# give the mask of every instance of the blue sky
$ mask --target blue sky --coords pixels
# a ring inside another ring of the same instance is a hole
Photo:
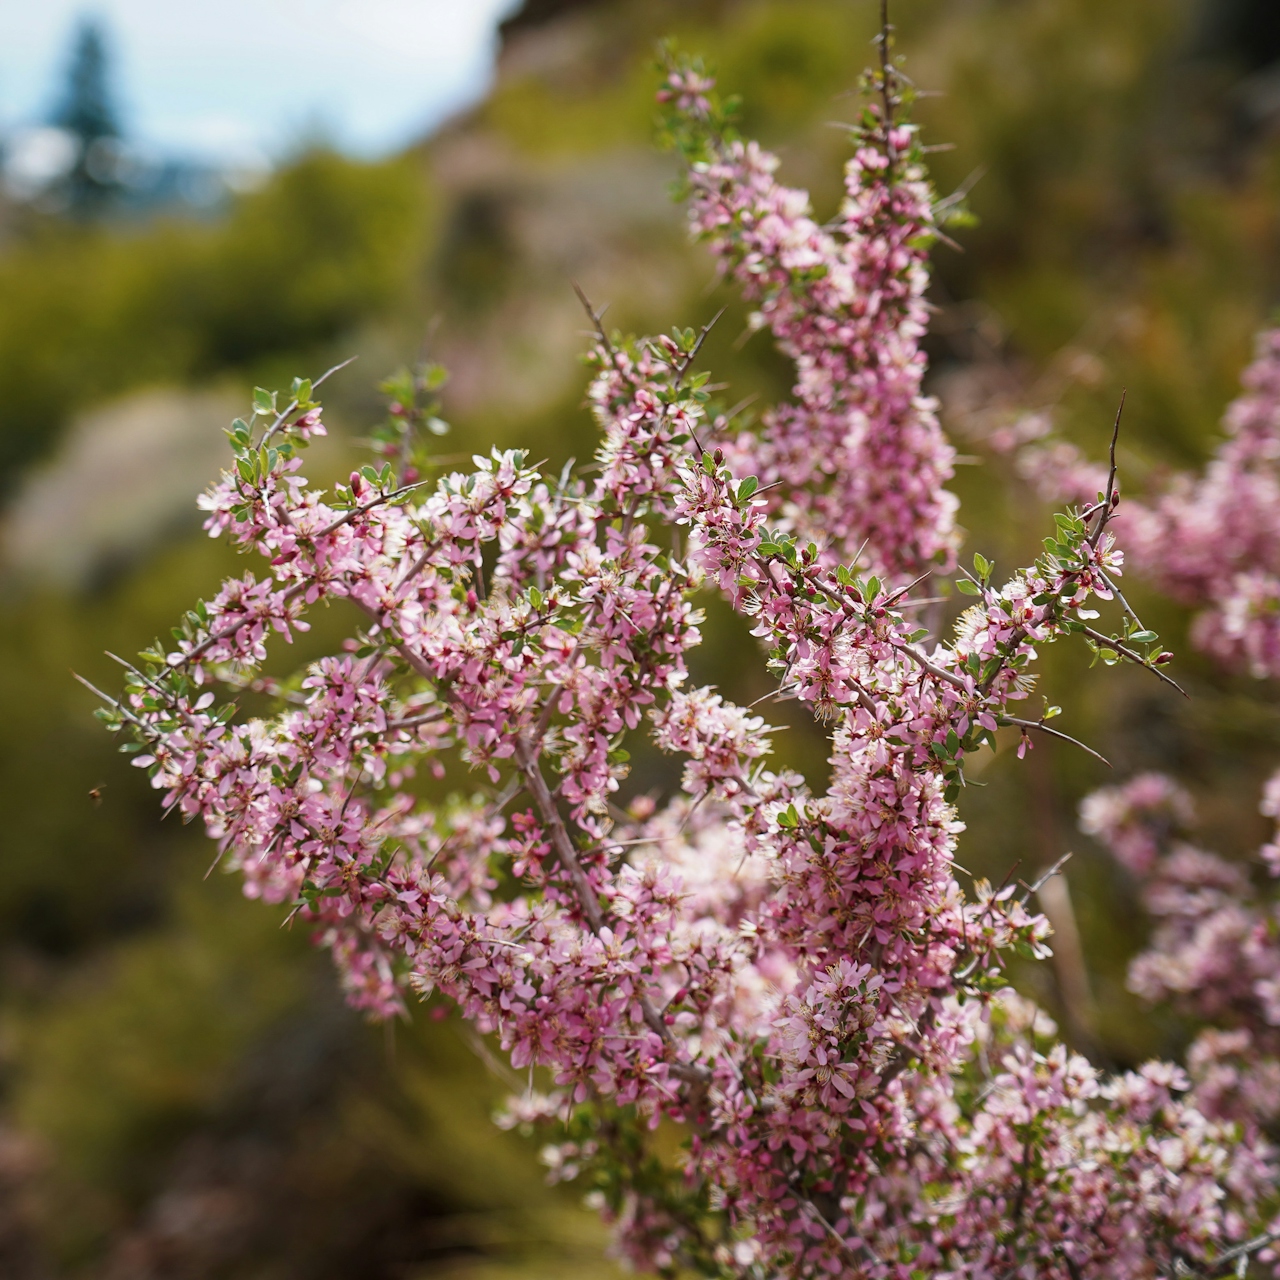
[[[62,77],[72,33],[82,14],[101,19],[109,35],[120,108],[128,134],[160,149],[233,162],[279,156],[303,138],[318,133],[363,156],[384,154],[414,139],[484,91],[491,70],[497,22],[516,5],[507,0],[0,0],[0,129],[40,122],[50,109]]]

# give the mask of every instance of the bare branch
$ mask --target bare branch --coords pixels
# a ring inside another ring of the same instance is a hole
[[[1005,725],[1017,726],[1025,730],[1030,729],[1035,729],[1075,745],[1104,764],[1109,768],[1113,767],[1109,761],[1099,753],[1082,742],[1063,732],[1050,727],[1042,721],[1032,721],[1009,716],[1002,716],[998,722]]]
[[[1280,1227],[1264,1233],[1248,1241],[1244,1242],[1225,1251],[1214,1261],[1214,1266],[1220,1273],[1224,1265],[1245,1257],[1264,1248],[1280,1238]]]
[[[1073,852],[1068,851],[1056,861],[1033,883],[1025,888],[1025,891],[1020,900],[1024,905],[1033,896],[1040,891],[1051,878],[1060,873],[1062,869],[1073,856]]]
[[[266,444],[294,410],[298,409],[298,402],[295,397],[284,410],[279,413],[263,437],[260,446]],[[352,356],[329,369],[311,384],[313,390],[322,385],[328,378],[356,361],[360,357]]]
[[[934,664],[917,652],[912,646],[896,641],[890,640],[889,644],[897,651],[902,653],[930,674],[968,693],[973,692],[964,679]]]
[[[1119,601],[1121,605],[1141,631],[1146,629],[1142,622],[1117,585],[1111,577],[1104,573],[1099,573],[1108,588]]]
[[[727,310],[727,306],[722,306],[710,320],[704,324],[699,333],[692,348],[678,370],[674,384],[674,388],[679,388],[698,354],[706,338],[714,326]]]
[[[1117,478],[1117,469],[1116,451],[1121,420],[1128,389],[1123,390],[1115,419],[1110,446],[1110,464],[1107,485],[1102,507],[1097,526],[1089,538],[1089,545],[1096,550],[1101,540],[1115,507],[1116,501],[1115,483]]]
[[[618,373],[634,388],[636,383],[621,361],[621,355],[613,345],[602,325],[602,318],[605,312],[604,307],[597,312],[581,287],[576,282],[571,282],[575,294],[586,311],[602,345],[608,353]]]
[[[891,593],[884,601],[884,608],[897,608],[903,597],[931,575],[934,570],[928,569],[909,583]]]

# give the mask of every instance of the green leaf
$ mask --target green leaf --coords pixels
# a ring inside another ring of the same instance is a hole
[[[261,387],[255,387],[253,394],[254,409],[256,414],[264,416],[274,414],[276,410],[276,393]]]
[[[981,593],[979,587],[974,583],[968,579],[958,579],[955,584],[957,590],[963,594],[971,596],[977,596]]]
[[[992,566],[980,553],[975,552],[973,559],[974,565],[978,575],[984,582],[990,575]]]
[[[754,494],[758,487],[758,479],[754,476],[749,476],[741,481],[738,490],[738,501],[741,502],[749,498]]]

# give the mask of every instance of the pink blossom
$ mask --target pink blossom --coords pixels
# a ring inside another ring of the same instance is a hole
[[[1158,826],[1190,816],[1175,790],[1150,778],[1092,803],[1090,823],[1143,876],[1163,938],[1138,985],[1236,1020],[1248,1039],[1199,1042],[1190,1074],[1163,1062],[1110,1078],[1067,1049],[1002,976],[1008,952],[1045,957],[1050,930],[1016,883],[963,890],[954,873],[966,763],[1006,725],[1037,732],[1043,723],[1014,714],[1031,693],[1038,650],[1077,635],[1124,569],[1105,506],[1060,514],[1045,554],[1000,585],[976,558],[972,604],[948,637],[920,628],[906,576],[953,555],[951,453],[920,390],[925,257],[933,217],[911,128],[872,115],[856,135],[846,204],[834,231],[813,226],[803,197],[773,184],[773,159],[719,130],[714,84],[693,65],[671,64],[663,94],[709,158],[694,163],[694,215],[799,368],[795,404],[774,411],[758,439],[710,408],[693,335],[595,343],[589,396],[602,436],[594,468],[555,478],[498,449],[430,485],[366,467],[328,494],[306,488],[296,453],[319,428],[317,406],[232,435],[235,465],[203,500],[210,532],[267,561],[185,615],[172,652],[146,652],[105,719],[133,741],[165,804],[201,821],[249,895],[290,907],[332,954],[349,1000],[376,1017],[402,1013],[411,995],[445,997],[531,1081],[502,1123],[541,1132],[552,1179],[592,1178],[621,1255],[636,1266],[720,1276],[1155,1277],[1216,1262],[1264,1222],[1276,1164],[1256,1118],[1268,1077],[1254,1069],[1280,999],[1272,938],[1239,873]],[[724,595],[762,641],[778,684],[831,728],[830,783],[816,790],[772,764],[768,725],[712,688],[686,688],[704,591]],[[248,718],[216,692],[256,687],[269,645],[303,627],[308,608],[345,600],[360,622],[341,652],[312,664],[266,716]],[[659,749],[684,757],[683,785],[669,798],[625,797],[630,745],[650,731]],[[410,783],[451,758],[477,772],[477,794],[433,806]],[[688,1137],[679,1162],[662,1164],[651,1136],[666,1121]],[[864,539],[873,573],[852,561]]]
[[[1243,394],[1228,407],[1223,420],[1224,437],[1201,475],[1179,474],[1151,501],[1129,501],[1117,512],[1115,526],[1140,573],[1179,600],[1200,610],[1192,629],[1196,645],[1229,665],[1261,678],[1280,674],[1280,329],[1267,329],[1257,336],[1255,360],[1242,376]],[[1076,447],[1059,439],[1025,446],[1018,456],[1019,469],[1050,500],[1089,503],[1106,487],[1106,469],[1084,458]]]

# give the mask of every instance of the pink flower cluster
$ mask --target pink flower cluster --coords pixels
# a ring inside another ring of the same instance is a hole
[[[694,68],[672,62],[661,96],[676,107],[671,131],[689,160],[690,224],[758,308],[751,324],[769,329],[796,367],[795,400],[766,411],[759,433],[741,432],[726,448],[731,467],[740,474],[756,474],[768,492],[768,511],[802,539],[816,541],[824,557],[849,563],[862,552],[863,562],[894,580],[916,575],[936,562],[949,568],[954,556],[956,498],[944,488],[953,473],[954,451],[939,427],[935,402],[920,391],[926,362],[920,344],[927,327],[927,252],[936,235],[934,204],[914,126],[884,113],[901,104],[901,82],[890,73],[881,96],[851,131],[855,150],[845,170],[845,198],[837,217],[823,226],[813,219],[808,193],[777,183],[778,158],[732,133],[714,94],[714,84]]]
[[[1187,839],[1193,817],[1190,798],[1171,778],[1148,773],[1085,799],[1080,822],[1134,877],[1154,926],[1148,946],[1130,962],[1129,987],[1146,1000],[1169,1004],[1202,1028],[1188,1049],[1189,1100],[1210,1123],[1236,1125],[1250,1146],[1258,1135],[1275,1133],[1280,1116],[1280,906],[1264,877],[1196,846]],[[1244,392],[1225,412],[1225,436],[1201,476],[1181,475],[1149,503],[1127,502],[1113,521],[1142,574],[1176,598],[1199,609],[1191,634],[1199,646],[1231,668],[1243,668],[1258,678],[1280,675],[1280,329],[1259,334],[1255,360],[1243,375]],[[1053,440],[1021,449],[1018,466],[1044,494],[1086,501],[1106,485],[1106,473],[1065,442]],[[1280,820],[1279,772],[1265,786],[1260,810]],[[1280,839],[1272,839],[1258,853],[1271,878],[1280,874]],[[1257,1254],[1274,1264],[1270,1248]]]
[[[1226,436],[1200,478],[1180,478],[1151,508],[1135,507],[1125,538],[1142,570],[1176,597],[1202,607],[1193,632],[1199,647],[1260,677],[1280,675],[1280,329],[1259,334],[1255,360],[1242,377],[1244,392],[1228,409],[1223,421]]]
[[[1082,827],[1112,851],[1137,878],[1143,903],[1156,924],[1148,947],[1130,964],[1130,988],[1149,1001],[1168,1001],[1209,1029],[1201,1033],[1189,1051],[1188,1062],[1204,1114],[1259,1129],[1273,1127],[1280,1114],[1280,910],[1276,901],[1252,882],[1247,868],[1200,849],[1185,838],[1192,821],[1191,799],[1172,781],[1159,775],[1140,775],[1125,785],[1093,793],[1082,805]],[[1274,817],[1279,773],[1268,783],[1262,809]],[[1274,865],[1273,846],[1267,846],[1262,857]]]
[[[1201,475],[1179,475],[1152,502],[1129,501],[1117,515],[1115,527],[1139,572],[1179,600],[1200,609],[1192,634],[1198,646],[1233,667],[1244,669],[1260,678],[1280,675],[1280,329],[1267,329],[1258,336],[1255,360],[1242,377],[1244,392],[1227,410],[1223,422],[1225,436]],[[1084,459],[1074,446],[1058,439],[1021,450],[1019,468],[1051,501],[1089,502],[1105,483],[1106,470]]]
[[[1155,670],[1149,643],[1091,627],[1122,569],[1106,502],[1059,516],[1043,557],[999,587],[981,556],[964,584],[975,600],[947,639],[918,627],[906,574],[951,551],[950,453],[918,388],[927,198],[906,127],[872,116],[860,144],[838,233],[811,227],[754,151],[724,138],[695,182],[698,207],[732,263],[752,262],[765,314],[801,367],[797,406],[772,416],[769,441],[746,441],[710,406],[695,335],[596,344],[590,398],[603,434],[594,469],[553,479],[504,451],[430,484],[367,467],[330,495],[306,487],[297,452],[319,423],[307,386],[281,414],[264,397],[261,426],[234,428],[235,465],[203,499],[209,530],[266,559],[266,574],[233,579],[184,618],[174,650],[146,652],[103,718],[128,737],[167,805],[202,821],[252,895],[289,906],[333,953],[352,1003],[384,1017],[403,1010],[408,993],[445,996],[530,1079],[505,1122],[552,1129],[545,1157],[555,1177],[590,1179],[625,1256],[640,1267],[738,1277],[1148,1277],[1213,1273],[1258,1255],[1273,1197],[1276,1162],[1258,1127],[1204,1105],[1186,1073],[1162,1063],[1111,1080],[1048,1038],[1045,1020],[1007,987],[1004,955],[1046,956],[1049,928],[1016,884],[962,891],[953,864],[966,762],[1008,725],[1026,737],[1046,724],[1014,713],[1033,690],[1036,650],[1069,635]],[[831,726],[831,783],[819,794],[769,762],[769,726],[711,689],[687,689],[686,655],[699,640],[698,590],[719,589],[752,624],[780,684]],[[343,652],[313,664],[270,716],[248,719],[215,691],[254,686],[272,632],[287,639],[317,602],[343,601],[359,624]],[[645,730],[684,761],[683,785],[665,803],[624,795],[629,743]],[[691,68],[672,67],[666,92],[694,131],[715,118],[714,88]],[[416,780],[455,758],[477,770],[489,793],[437,805]],[[682,1126],[688,1142],[679,1162],[661,1159],[652,1131],[664,1120]],[[749,456],[782,484],[768,492],[738,467]],[[868,538],[877,575],[849,562]]]

